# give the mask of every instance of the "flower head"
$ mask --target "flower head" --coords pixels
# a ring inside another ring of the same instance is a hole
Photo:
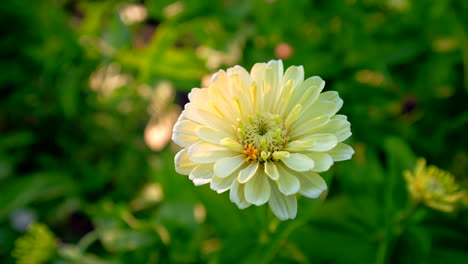
[[[421,158],[418,161],[413,173],[406,171],[404,172],[404,176],[407,182],[407,187],[410,194],[411,198],[417,202],[421,202],[432,208],[446,212],[452,212],[457,204],[463,196],[463,192],[460,190],[460,186],[455,183],[453,175],[434,166],[430,166],[426,167],[426,163],[425,159]]]
[[[242,209],[252,205],[261,205],[268,202],[274,214],[282,220],[295,218],[297,211],[296,193],[312,198],[317,198],[328,187],[322,177],[316,173],[328,170],[335,161],[349,160],[354,152],[352,148],[342,142],[351,135],[350,124],[345,116],[336,114],[343,104],[337,92],[331,91],[321,93],[325,83],[321,78],[316,76],[304,80],[303,66],[291,66],[284,73],[282,61],[271,61],[267,63],[256,63],[249,74],[243,67],[236,66],[225,71],[221,70],[214,75],[208,88],[194,88],[189,95],[189,101],[173,129],[173,141],[184,148],[175,156],[176,172],[188,175],[195,185],[210,184],[211,188],[219,193],[230,190],[230,199]]]
[[[46,225],[39,223],[32,223],[29,227],[27,232],[22,236],[18,238],[15,242],[15,247],[12,253],[12,257],[16,258],[16,263],[20,264],[37,263],[50,263],[51,260],[56,253],[57,249],[57,243],[56,238]]]

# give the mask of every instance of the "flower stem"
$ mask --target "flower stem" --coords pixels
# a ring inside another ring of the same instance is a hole
[[[395,218],[390,222],[385,231],[385,234],[378,248],[377,254],[377,258],[376,263],[379,264],[384,264],[388,263],[390,253],[393,249],[395,242],[401,235],[404,231],[407,225],[406,224],[407,220],[411,217],[418,207],[418,202],[412,201],[401,213],[397,214]]]

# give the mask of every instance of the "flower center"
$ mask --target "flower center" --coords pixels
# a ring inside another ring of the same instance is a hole
[[[244,148],[245,151],[251,153],[255,150],[261,151],[258,156],[254,155],[249,155],[250,159],[256,160],[257,156],[259,161],[264,161],[270,158],[272,153],[277,151],[281,151],[290,138],[287,135],[287,131],[284,127],[278,115],[268,114],[262,114],[264,115],[256,114],[258,115],[253,115],[248,118],[248,122],[244,122],[243,120],[238,120],[239,125],[238,128],[238,138],[240,143]]]
[[[428,192],[433,193],[435,193],[440,194],[444,192],[444,188],[440,181],[434,178],[430,178],[426,180],[426,184],[425,186]]]

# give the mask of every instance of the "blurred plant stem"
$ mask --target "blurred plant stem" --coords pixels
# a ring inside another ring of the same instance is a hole
[[[92,244],[99,239],[99,234],[97,230],[95,230],[88,233],[82,238],[80,240],[77,245],[78,249],[79,248],[81,253],[84,253],[91,244]]]
[[[259,264],[268,263],[273,263],[280,250],[284,249],[288,242],[288,237],[296,230],[302,227],[312,220],[317,210],[323,203],[325,199],[316,199],[310,206],[308,212],[304,212],[295,219],[286,221],[281,221],[266,207],[266,213],[262,214],[263,218],[263,225],[259,235],[260,242],[260,257],[254,262]]]
[[[300,227],[307,223],[302,219],[298,219],[284,222],[280,222],[276,217],[274,217],[272,213],[268,219],[272,221],[269,222],[270,229],[268,233],[265,250],[262,254],[263,257],[260,259],[259,263],[272,263],[276,255],[282,247],[285,242],[287,237],[295,230]]]
[[[419,203],[415,201],[411,201],[405,209],[399,213],[396,214],[394,219],[387,226],[382,240],[378,248],[376,264],[384,264],[389,263],[389,258],[394,247],[395,243],[404,231],[407,226],[408,221],[414,214],[419,207]]]

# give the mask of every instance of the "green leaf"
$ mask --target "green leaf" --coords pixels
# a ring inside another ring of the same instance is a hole
[[[468,263],[468,255],[466,251],[467,250],[458,250],[447,248],[436,248],[438,249],[434,249],[432,253],[428,263],[433,264],[458,263]]]
[[[368,240],[364,237],[349,233],[342,230],[318,225],[311,224],[298,229],[291,236],[290,241],[295,244],[295,245],[301,253],[314,262],[321,263],[373,263],[373,260],[376,248],[372,241]]]
[[[389,156],[389,165],[390,169],[394,172],[394,170],[411,169],[414,167],[417,158],[406,142],[400,138],[396,137],[387,137],[384,141],[384,146],[386,151]]]
[[[26,176],[7,179],[0,187],[0,219],[4,218],[13,210],[26,206],[32,202],[50,200],[72,194],[76,192],[76,185],[68,173],[62,172],[39,172],[34,174]]]
[[[68,71],[66,72],[64,76],[60,76],[58,86],[60,90],[59,94],[59,98],[63,112],[64,112],[65,117],[69,118],[73,116],[77,113],[78,108],[78,104],[79,94],[81,86],[82,75],[80,71],[81,69],[77,67],[68,67]]]
[[[17,130],[13,133],[3,135],[0,139],[0,145],[3,151],[4,150],[15,148],[24,147],[34,143],[36,137],[32,131],[25,130],[21,131]]]
[[[394,253],[397,263],[418,264],[418,263],[422,264],[428,262],[431,251],[431,239],[430,235],[427,230],[422,227],[418,226],[409,226],[403,234],[401,238],[397,241],[396,252]]]

